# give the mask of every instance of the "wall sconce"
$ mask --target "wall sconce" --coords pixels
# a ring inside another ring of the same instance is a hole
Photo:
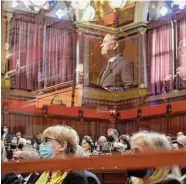
[[[120,112],[117,112],[116,115],[116,121],[120,120]]]
[[[138,109],[137,112],[137,118],[139,118],[139,120],[142,116],[142,109]]]
[[[112,117],[115,117],[116,115],[116,110],[114,109],[109,109],[109,112]]]
[[[172,108],[171,104],[167,104],[166,109],[167,112],[166,112],[169,116],[171,114]]]
[[[48,113],[48,105],[43,105],[42,107],[42,111],[44,115],[47,115]]]
[[[79,111],[79,118],[82,119],[83,117],[83,110],[81,108]]]

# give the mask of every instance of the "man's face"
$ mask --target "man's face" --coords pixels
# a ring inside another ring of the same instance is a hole
[[[113,52],[115,50],[116,46],[116,41],[115,41],[113,36],[108,34],[104,37],[102,44],[100,45],[101,49],[101,53],[102,55],[106,55]]]
[[[111,137],[115,138],[115,134],[112,130],[107,132],[108,136],[113,136]]]
[[[21,132],[17,132],[16,135],[17,138],[20,139],[22,137]]]

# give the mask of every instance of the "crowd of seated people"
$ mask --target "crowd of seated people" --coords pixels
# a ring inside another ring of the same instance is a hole
[[[80,139],[76,131],[71,127],[63,125],[49,127],[42,132],[44,133],[39,133],[32,139],[25,139],[20,131],[14,134],[9,131],[7,126],[4,126],[3,131],[1,145],[1,158],[2,162],[6,162],[10,160],[16,161],[25,160],[40,159],[51,158],[49,159],[58,158],[65,158],[69,156],[82,157],[90,157],[94,155],[128,154],[139,153],[143,153],[149,151],[155,151],[186,150],[186,137],[183,132],[179,132],[176,137],[155,132],[141,131],[130,136],[127,134],[120,135],[116,129],[108,129],[106,136],[99,137],[97,141],[94,142],[90,136],[86,135]],[[79,171],[68,170],[64,171],[48,171],[48,170],[41,173],[34,172],[32,173],[14,173],[2,174],[1,182],[7,184],[25,184],[30,183],[43,184],[47,183],[52,184],[100,184],[99,180],[94,174],[87,170]],[[186,169],[175,166],[156,168],[136,170],[127,170],[126,172],[128,177],[124,183],[133,184],[175,184],[182,184],[186,182]]]

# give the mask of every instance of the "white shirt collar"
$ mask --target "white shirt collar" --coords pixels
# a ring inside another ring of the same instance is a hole
[[[107,61],[111,63],[117,58],[118,58],[119,55],[117,55],[112,57]]]

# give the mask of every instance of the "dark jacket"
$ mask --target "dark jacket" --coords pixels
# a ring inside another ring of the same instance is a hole
[[[106,65],[101,72],[98,78],[97,84],[101,86],[102,87],[125,87],[126,84],[133,84],[133,63],[129,61],[125,60],[124,59],[121,55],[118,55],[116,59],[111,63]]]
[[[77,172],[69,172],[68,174],[61,184],[88,184],[88,182],[84,175]],[[17,175],[14,173],[8,173],[10,174],[3,175],[1,179],[1,183],[4,184],[22,184],[23,182],[23,178],[18,175]],[[27,183],[28,184],[35,184],[37,180],[38,180],[40,175],[37,173],[32,173],[32,174],[29,179]]]
[[[22,175],[13,173],[7,173],[9,174],[2,175],[1,179],[1,183],[4,184],[22,184],[24,181],[24,179]],[[28,181],[27,180],[27,184],[35,184],[35,183],[39,177],[40,175],[39,173],[33,172],[30,177]]]
[[[74,171],[68,173],[68,174],[62,183],[63,184],[88,184],[88,182],[85,176],[82,174],[78,172],[72,172]]]
[[[84,170],[83,174],[84,174],[88,181],[88,184],[101,184],[101,183],[98,178],[95,174],[86,170]]]

